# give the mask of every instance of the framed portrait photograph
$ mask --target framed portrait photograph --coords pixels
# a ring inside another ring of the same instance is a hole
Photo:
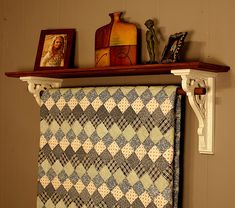
[[[35,70],[62,69],[69,68],[73,68],[75,40],[76,32],[76,30],[75,29],[53,29],[49,30],[42,30],[40,36],[38,48],[36,58],[34,69]]]
[[[179,61],[180,52],[183,46],[185,37],[186,37],[187,33],[188,32],[179,32],[181,33],[176,33],[170,36],[167,44],[162,54],[161,61],[161,63],[173,63]]]

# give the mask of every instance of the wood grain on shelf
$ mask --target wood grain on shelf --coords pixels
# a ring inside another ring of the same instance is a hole
[[[166,74],[170,74],[172,69],[191,69],[207,71],[212,72],[225,72],[229,71],[230,67],[228,66],[219,65],[200,62],[180,62],[182,63],[160,64],[150,64],[142,65],[120,66],[105,67],[97,68],[72,68],[68,69],[50,70],[23,71],[10,72],[6,72],[5,75],[9,77],[14,77],[16,78],[30,76],[44,77],[57,78],[69,78],[90,77],[94,77],[117,76],[140,75],[147,75]]]

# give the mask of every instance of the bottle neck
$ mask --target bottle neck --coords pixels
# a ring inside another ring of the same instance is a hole
[[[116,21],[114,22],[120,21],[120,18],[122,13],[120,12],[113,12],[115,13],[110,13],[109,16],[111,17],[112,21]]]

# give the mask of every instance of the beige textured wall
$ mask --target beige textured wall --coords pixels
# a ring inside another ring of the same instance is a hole
[[[149,18],[157,19],[157,25],[162,36],[160,51],[170,34],[181,31],[188,31],[189,35],[187,39],[187,60],[199,60],[207,62],[229,65],[231,69],[230,73],[219,74],[217,78],[216,97],[216,129],[215,133],[216,145],[216,153],[212,156],[200,155],[197,151],[197,139],[196,134],[197,120],[187,104],[186,121],[185,147],[184,188],[184,208],[211,208],[234,207],[235,168],[233,162],[235,155],[234,149],[235,145],[234,135],[235,103],[235,75],[234,70],[235,66],[234,49],[235,43],[234,12],[235,4],[233,0],[214,1],[210,0],[180,0],[176,1],[170,0],[101,0],[97,1],[87,0],[20,0],[0,0],[0,130],[0,208],[32,208],[36,206],[37,157],[39,140],[39,109],[33,98],[26,90],[26,85],[17,79],[4,77],[4,72],[9,71],[32,70],[34,65],[40,30],[50,28],[76,28],[78,32],[76,47],[76,64],[83,66],[94,66],[94,35],[97,28],[109,22],[108,13],[116,11],[125,11],[125,19],[138,24],[144,33],[144,21]],[[146,60],[146,48],[143,40],[142,59]],[[82,82],[95,82],[96,78]],[[167,83],[170,77],[165,77]]]

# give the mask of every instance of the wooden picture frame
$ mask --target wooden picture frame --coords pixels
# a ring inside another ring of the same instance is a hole
[[[54,70],[59,69],[72,68],[73,66],[74,57],[75,37],[76,32],[75,29],[51,29],[49,30],[42,30],[40,36],[38,48],[36,58],[34,69],[35,70]]]
[[[187,33],[188,32],[179,32],[181,33],[176,33],[170,36],[167,44],[162,54],[161,63],[173,63],[179,61],[179,58],[180,52],[183,46],[185,37],[186,37]]]

